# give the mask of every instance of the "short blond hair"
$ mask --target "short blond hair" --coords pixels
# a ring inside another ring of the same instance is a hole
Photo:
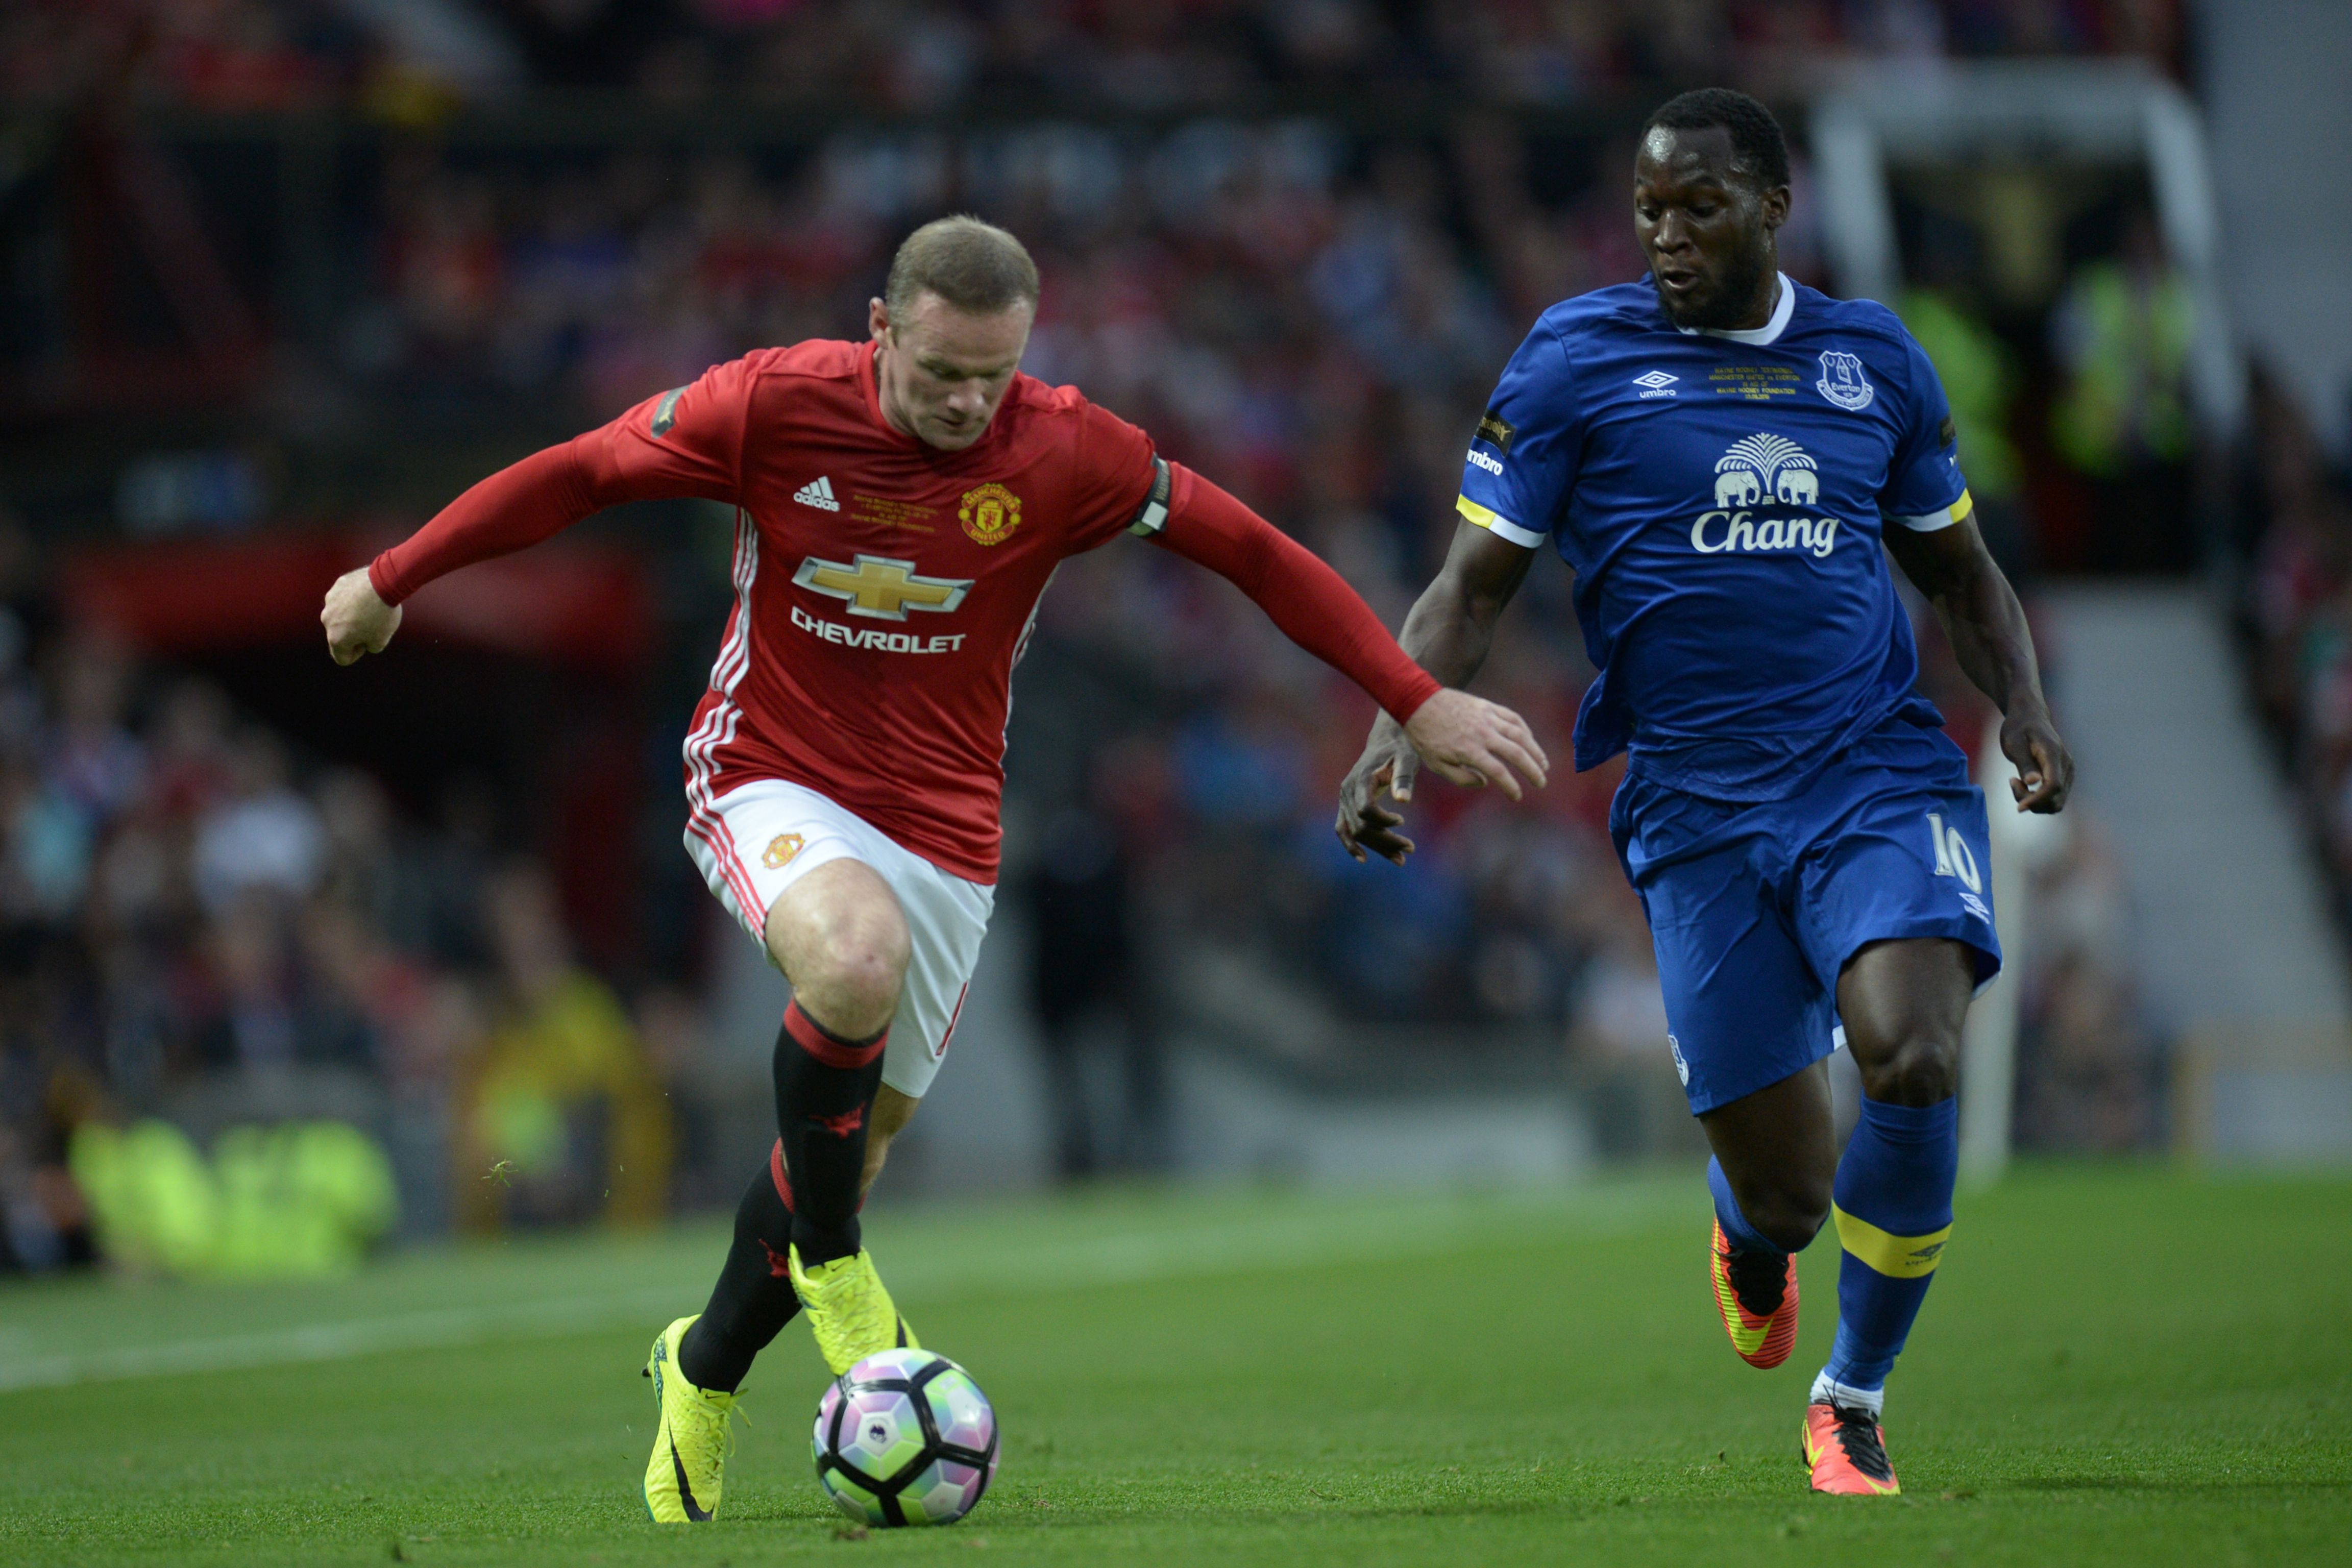
[[[949,306],[971,314],[992,315],[1024,301],[1034,310],[1041,296],[1037,267],[1021,242],[1007,230],[969,215],[957,215],[929,222],[908,236],[897,251],[886,282],[884,301],[892,320],[903,320],[922,292],[937,293]]]

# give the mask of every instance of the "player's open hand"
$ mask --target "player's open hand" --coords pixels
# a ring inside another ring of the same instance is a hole
[[[1520,775],[1537,788],[1545,784],[1549,761],[1526,721],[1513,710],[1459,690],[1446,688],[1429,699],[1404,726],[1404,734],[1422,761],[1451,782],[1471,787],[1496,786],[1516,801],[1523,797]],[[1412,777],[1405,776],[1402,791],[1392,782],[1390,794],[1400,802],[1411,799]]]
[[[1525,721],[1510,710],[1450,688],[1433,696],[1403,727],[1385,715],[1377,721],[1364,752],[1343,782],[1336,832],[1347,851],[1360,862],[1368,850],[1402,866],[1415,846],[1401,830],[1402,816],[1380,805],[1381,794],[1399,805],[1411,801],[1419,769],[1423,763],[1452,782],[1475,788],[1494,784],[1514,799],[1523,798],[1522,778],[1538,788],[1547,782],[1549,761]]]
[[[1377,720],[1363,753],[1342,782],[1336,832],[1346,851],[1360,864],[1369,850],[1402,867],[1416,846],[1401,830],[1402,816],[1379,804],[1383,792],[1397,800],[1409,800],[1419,759],[1401,725],[1384,712]]]
[[[402,607],[386,604],[373,588],[367,569],[362,568],[342,574],[329,589],[320,616],[331,654],[339,665],[350,665],[364,654],[382,652],[397,630],[403,616]]]
[[[2045,710],[2022,708],[2005,718],[2000,733],[2000,748],[2018,771],[2018,776],[2010,783],[2018,811],[2053,814],[2062,810],[2073,785],[2074,765],[2071,754]]]

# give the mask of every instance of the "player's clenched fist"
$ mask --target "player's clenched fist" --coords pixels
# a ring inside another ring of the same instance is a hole
[[[365,567],[341,575],[327,593],[320,617],[331,654],[339,665],[350,665],[363,654],[382,652],[401,625],[403,608],[386,604],[374,589]]]

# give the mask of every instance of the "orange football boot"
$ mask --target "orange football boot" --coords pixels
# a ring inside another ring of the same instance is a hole
[[[1901,1489],[1885,1452],[1883,1430],[1876,1417],[1865,1410],[1815,1402],[1807,1407],[1801,1453],[1810,1468],[1811,1489],[1827,1494],[1851,1496],[1899,1495]]]
[[[1710,1257],[1710,1274],[1717,1305],[1734,1348],[1747,1363],[1764,1370],[1782,1364],[1794,1346],[1798,1327],[1799,1285],[1795,1257],[1788,1254],[1780,1267],[1771,1266],[1768,1255],[1754,1252],[1739,1253],[1730,1246],[1717,1221],[1715,1225]]]

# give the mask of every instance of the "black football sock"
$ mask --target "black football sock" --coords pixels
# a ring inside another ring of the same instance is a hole
[[[739,1205],[732,1242],[719,1279],[701,1315],[680,1340],[677,1367],[688,1383],[700,1389],[726,1392],[736,1390],[756,1357],[801,1308],[790,1279],[783,1249],[789,1245],[793,1215],[784,1195],[780,1148],[753,1180]]]
[[[804,1268],[856,1253],[861,1247],[858,1210],[871,1106],[879,1084],[887,1029],[865,1041],[846,1040],[826,1030],[805,1014],[795,1000],[787,1006],[775,1051],[774,1070],[781,1144],[793,1202],[793,1241]]]

